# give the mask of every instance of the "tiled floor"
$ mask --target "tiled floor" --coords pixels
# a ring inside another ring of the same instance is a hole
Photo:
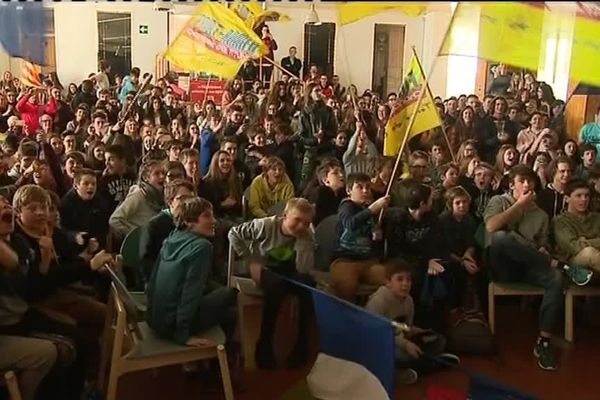
[[[532,348],[536,333],[536,313],[532,310],[522,310],[517,306],[508,305],[497,307],[499,354],[494,360],[475,357],[463,357],[463,367],[546,399],[567,400],[591,400],[600,399],[600,327],[578,325],[576,329],[576,345],[568,345],[564,342],[558,342],[561,352],[560,360],[561,368],[558,372],[546,372],[538,368],[532,355]],[[122,378],[118,398],[125,400],[223,399],[218,386],[207,387],[196,380],[187,380],[181,372],[181,366],[160,369],[159,377],[154,379],[150,373],[133,373]],[[236,400],[262,400],[281,399],[289,389],[300,382],[309,370],[310,366],[303,371],[250,371],[246,373],[244,382],[247,390],[236,394]],[[424,399],[425,390],[429,385],[465,389],[468,385],[468,375],[460,371],[449,371],[423,378],[415,385],[396,388],[396,398],[404,400]],[[288,335],[285,331],[276,339],[276,348],[285,349]],[[281,321],[280,326],[289,327],[289,321]]]

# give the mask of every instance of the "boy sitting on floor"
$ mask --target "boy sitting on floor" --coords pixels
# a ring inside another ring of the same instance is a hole
[[[429,357],[436,357],[453,364],[458,364],[461,360],[455,355],[443,352],[446,345],[444,337],[431,330],[425,330],[413,325],[414,309],[413,299],[410,295],[412,284],[412,271],[409,265],[400,259],[395,259],[385,264],[386,283],[377,290],[370,298],[366,306],[367,310],[399,323],[406,324],[404,330],[398,326],[398,333],[395,340],[396,344],[396,355],[397,367],[406,368],[403,372],[401,380],[405,383],[413,383],[417,380],[419,375],[433,370],[437,367],[436,362]]]

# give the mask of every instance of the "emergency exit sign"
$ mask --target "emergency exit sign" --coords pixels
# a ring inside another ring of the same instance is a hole
[[[142,34],[148,34],[149,31],[148,26],[149,25],[139,25],[139,33]]]

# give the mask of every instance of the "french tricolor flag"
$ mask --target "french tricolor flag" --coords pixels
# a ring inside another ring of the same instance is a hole
[[[318,357],[307,379],[308,386],[313,396],[323,400],[388,400],[393,398],[393,387],[395,372],[394,330],[389,320],[372,314],[357,306],[317,290],[311,289],[318,326],[320,347]]]

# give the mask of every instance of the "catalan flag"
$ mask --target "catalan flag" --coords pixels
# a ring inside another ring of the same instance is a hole
[[[458,55],[471,56],[532,70],[537,70],[547,63],[547,58],[552,58],[553,47],[549,43],[567,43],[566,49],[570,49],[570,54],[554,55],[554,57],[568,57],[570,61],[569,75],[572,79],[600,87],[600,73],[596,70],[600,62],[600,50],[598,39],[600,35],[600,7],[598,2],[459,2],[451,25],[442,45],[440,55]]]
[[[268,53],[268,50],[260,38],[244,22],[234,11],[219,3],[207,2],[201,4],[166,52],[164,57],[179,67],[187,71],[209,73],[225,79],[230,79],[234,78],[245,61],[250,58],[258,58]]]
[[[288,16],[272,10],[264,9],[262,7],[256,0],[251,0],[249,1],[237,1],[230,4],[230,9],[234,11],[250,28],[255,29],[264,22],[269,21],[279,21],[286,22],[290,20]]]
[[[349,24],[370,16],[383,12],[392,10],[399,11],[409,16],[418,16],[424,14],[427,10],[427,2],[390,2],[357,1],[353,2],[345,2],[338,4],[337,9],[338,7],[339,20],[341,25]]]
[[[34,64],[24,60],[22,68],[21,83],[28,87],[38,88],[42,88],[41,75],[41,70],[39,66]]]
[[[403,80],[398,96],[398,106],[393,110],[385,129],[386,133],[384,144],[384,156],[393,156],[397,155],[405,134],[410,138],[441,125],[441,121],[428,86],[425,81],[425,75],[418,60],[416,53],[414,53],[409,66],[408,71]],[[412,128],[408,131],[410,119],[417,105],[418,99],[422,89],[427,91],[423,96]]]
[[[46,21],[42,2],[28,2],[14,1],[8,2],[4,1],[0,3],[0,43],[6,52],[13,57],[19,57],[40,65],[44,65],[46,57],[45,37],[46,29]]]

